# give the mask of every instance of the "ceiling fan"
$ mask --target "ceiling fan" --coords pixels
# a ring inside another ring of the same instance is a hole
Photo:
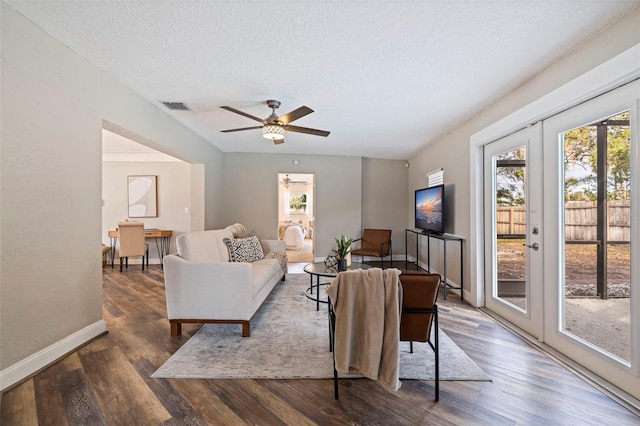
[[[282,116],[278,117],[274,111],[281,105],[280,101],[274,100],[267,100],[267,106],[273,110],[269,117],[262,119],[241,111],[229,106],[220,106],[224,109],[233,112],[262,123],[262,126],[256,126],[241,128],[222,130],[224,133],[248,130],[257,129],[262,129],[263,138],[273,140],[274,144],[279,144],[284,143],[284,135],[285,131],[297,132],[326,137],[331,133],[326,131],[291,125],[290,123],[315,111],[305,106],[300,107]]]
[[[290,185],[306,185],[309,183],[306,181],[299,181],[293,180],[289,178],[289,174],[286,174],[286,177],[282,179],[281,183],[285,188],[289,188]]]

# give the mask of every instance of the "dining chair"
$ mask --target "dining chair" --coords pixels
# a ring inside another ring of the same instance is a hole
[[[149,246],[145,241],[144,223],[140,222],[118,222],[118,231],[120,266],[120,273],[123,269],[123,259],[128,269],[128,258],[140,256],[142,257],[142,269],[144,272],[145,262],[145,258],[148,266],[148,254]]]
[[[111,253],[111,248],[110,246],[106,246],[103,242],[102,247],[102,267],[104,268],[107,264],[109,260],[109,256]]]

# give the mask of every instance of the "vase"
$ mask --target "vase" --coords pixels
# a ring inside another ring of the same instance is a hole
[[[346,271],[347,269],[347,259],[339,259],[338,262],[338,271]]]
[[[352,261],[351,256],[351,252],[349,252],[345,257],[347,264],[346,263],[347,268],[351,266]]]

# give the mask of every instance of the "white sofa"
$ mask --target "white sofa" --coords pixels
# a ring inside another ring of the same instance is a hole
[[[287,268],[285,242],[278,240],[261,240],[265,258],[251,262],[230,261],[229,249],[224,238],[234,239],[234,233],[246,233],[246,229],[241,224],[234,224],[224,229],[203,231],[183,234],[177,237],[176,242],[178,253],[165,256],[163,261],[165,278],[167,313],[171,326],[171,336],[177,336],[181,334],[182,323],[237,323],[242,325],[242,337],[250,336],[250,321],[277,283],[285,279]]]

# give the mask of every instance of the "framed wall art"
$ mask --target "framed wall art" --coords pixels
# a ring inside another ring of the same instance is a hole
[[[134,218],[157,217],[157,176],[151,175],[142,175],[140,176],[128,176],[128,217]]]

